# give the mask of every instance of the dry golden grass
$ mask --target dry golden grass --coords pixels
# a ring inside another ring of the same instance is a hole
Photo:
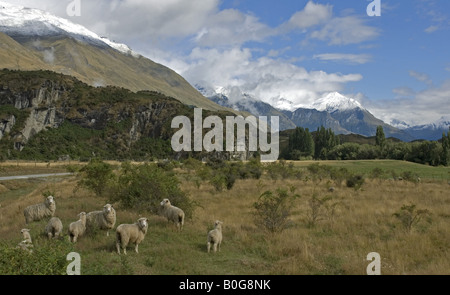
[[[118,223],[133,223],[140,215],[150,217],[149,233],[140,247],[139,256],[130,250],[127,258],[119,257],[114,251],[114,234],[107,238],[103,233],[82,238],[75,248],[90,263],[84,273],[99,274],[271,274],[279,275],[296,274],[366,274],[367,254],[371,252],[379,252],[382,259],[382,274],[450,274],[450,203],[449,186],[446,182],[424,181],[418,184],[408,182],[385,180],[367,180],[359,191],[324,180],[319,182],[292,179],[274,181],[264,177],[260,180],[238,180],[231,191],[216,192],[210,184],[203,183],[198,187],[188,174],[182,174],[181,187],[191,198],[203,205],[195,210],[194,217],[186,222],[184,231],[180,234],[176,233],[173,226],[158,216],[151,216],[147,213],[121,209],[117,204]],[[99,210],[108,200],[96,197],[84,190],[74,191],[77,181],[75,176],[45,181],[0,183],[0,223],[0,236],[14,244],[20,240],[19,230],[24,227],[23,209],[27,206],[41,201],[43,191],[55,191],[57,204],[56,216],[60,217],[66,229],[80,211]],[[291,224],[281,233],[271,234],[254,225],[253,204],[264,191],[294,187],[301,196],[292,203]],[[320,197],[332,196],[331,202],[338,203],[334,216],[328,215],[314,226],[308,226],[307,215],[310,209],[308,201],[314,194]],[[408,233],[393,214],[406,204],[416,204],[419,209],[428,209],[431,213],[431,223],[421,221]],[[216,219],[224,222],[223,229],[224,239],[221,252],[214,255],[206,254],[206,235]],[[45,222],[30,224],[31,229],[36,233],[42,230]],[[18,195],[13,191],[29,188],[28,194]],[[328,192],[329,186],[335,186],[335,192]]]

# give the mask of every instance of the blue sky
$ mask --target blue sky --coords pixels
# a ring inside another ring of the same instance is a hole
[[[69,0],[5,0],[11,3],[42,9],[85,26],[98,34],[128,45],[136,51],[177,71],[193,84],[203,84],[212,88],[231,87],[250,94],[277,107],[293,109],[310,105],[316,100],[330,92],[337,91],[358,100],[373,113],[388,123],[394,118],[412,124],[420,124],[435,121],[444,116],[450,119],[450,0],[411,0],[405,1],[381,0],[381,16],[369,17],[365,11],[371,1],[365,0],[296,0],[222,0],[78,0],[81,6],[81,16],[68,17],[66,10]]]

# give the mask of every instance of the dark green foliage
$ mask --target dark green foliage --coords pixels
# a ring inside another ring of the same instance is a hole
[[[350,175],[346,182],[347,187],[352,188],[356,189],[354,190],[359,190],[364,183],[364,176],[360,175]]]
[[[332,149],[335,146],[339,144],[339,140],[338,138],[331,129],[325,129],[325,127],[321,126],[314,135],[314,142],[315,146],[314,157],[315,159],[326,160],[328,151]]]
[[[67,254],[73,251],[73,244],[67,241],[67,239],[57,240],[39,240],[34,242],[33,252],[29,253],[21,249],[17,249],[13,246],[3,243],[0,244],[0,274],[5,275],[65,275],[70,261],[66,260]],[[83,269],[81,264],[81,271]]]
[[[269,191],[264,192],[254,204],[253,206],[255,210],[254,214],[255,218],[255,224],[262,227],[272,233],[284,231],[283,230],[288,226],[290,213],[291,213],[292,203],[295,199],[301,197],[297,194],[294,194],[294,190],[292,187],[290,191],[283,189],[279,189],[275,192]]]
[[[172,205],[182,208],[185,213],[187,218],[191,218],[197,204],[189,199],[187,195],[181,190],[179,181],[173,173],[165,170],[153,164],[147,164],[136,166],[127,163],[123,163],[117,177],[117,181],[112,184],[109,189],[110,197],[113,202],[118,202],[125,208],[137,209],[141,212],[150,212],[156,214],[160,207],[160,202],[165,198],[169,199]]]
[[[78,184],[79,186],[84,187],[94,192],[97,196],[102,196],[110,182],[114,181],[115,175],[114,175],[112,166],[98,159],[92,159],[87,165],[80,169],[79,173],[82,177]]]
[[[311,134],[308,128],[305,129],[301,127],[297,127],[291,136],[289,136],[289,141],[288,148],[283,154],[283,158],[290,160],[299,160],[303,158],[311,158],[314,154],[314,142]]]
[[[381,149],[383,149],[385,144],[386,140],[383,128],[382,126],[378,126],[376,132],[376,146],[377,146]]]

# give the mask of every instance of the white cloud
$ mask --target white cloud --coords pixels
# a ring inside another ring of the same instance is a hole
[[[196,48],[189,57],[189,68],[181,74],[193,84],[209,82],[211,87],[239,87],[240,91],[250,94],[279,108],[292,109],[310,105],[324,93],[343,90],[346,83],[358,81],[364,78],[359,74],[353,74],[327,73],[323,71],[308,71],[304,68],[292,64],[286,61],[263,57],[254,59],[250,50],[235,47],[227,50]]]
[[[331,19],[332,15],[332,5],[326,5],[316,4],[310,0],[303,10],[295,13],[290,19],[286,25],[291,29],[296,28],[305,29],[317,25],[322,24]]]
[[[369,109],[378,117],[382,119],[386,122],[391,122],[394,118],[412,125],[428,124],[435,121],[450,114],[450,106],[449,102],[450,92],[450,79],[446,79],[442,84],[437,87],[432,86],[420,92],[414,92],[410,89],[408,89],[407,93],[409,97],[402,97],[392,100],[369,101]]]
[[[348,63],[353,64],[364,64],[369,62],[372,60],[372,56],[368,54],[353,54],[331,53],[324,53],[326,54],[322,54],[314,55],[313,58],[325,61],[331,61]]]
[[[355,16],[346,16],[344,17],[338,17],[334,18],[328,22],[326,24],[324,27],[311,33],[311,38],[320,40],[328,42],[329,45],[339,45],[356,44],[371,40],[378,36],[379,34],[378,30],[373,27],[367,26],[362,19]]]

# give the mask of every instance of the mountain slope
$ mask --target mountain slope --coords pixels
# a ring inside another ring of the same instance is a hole
[[[443,133],[450,132],[450,118],[443,117],[436,122],[429,124],[413,126],[404,129],[404,131],[414,137],[414,139],[434,140],[438,140],[442,138]]]
[[[185,104],[199,107],[210,110],[224,110],[224,108],[215,104],[203,96],[182,77],[169,68],[134,53],[125,45],[116,43],[100,37],[84,28],[68,21],[38,10],[3,4],[4,8],[0,6],[0,68],[27,70],[50,70],[73,76],[90,85],[97,86],[113,85],[126,88],[134,91],[147,90],[156,91],[175,98]]]

